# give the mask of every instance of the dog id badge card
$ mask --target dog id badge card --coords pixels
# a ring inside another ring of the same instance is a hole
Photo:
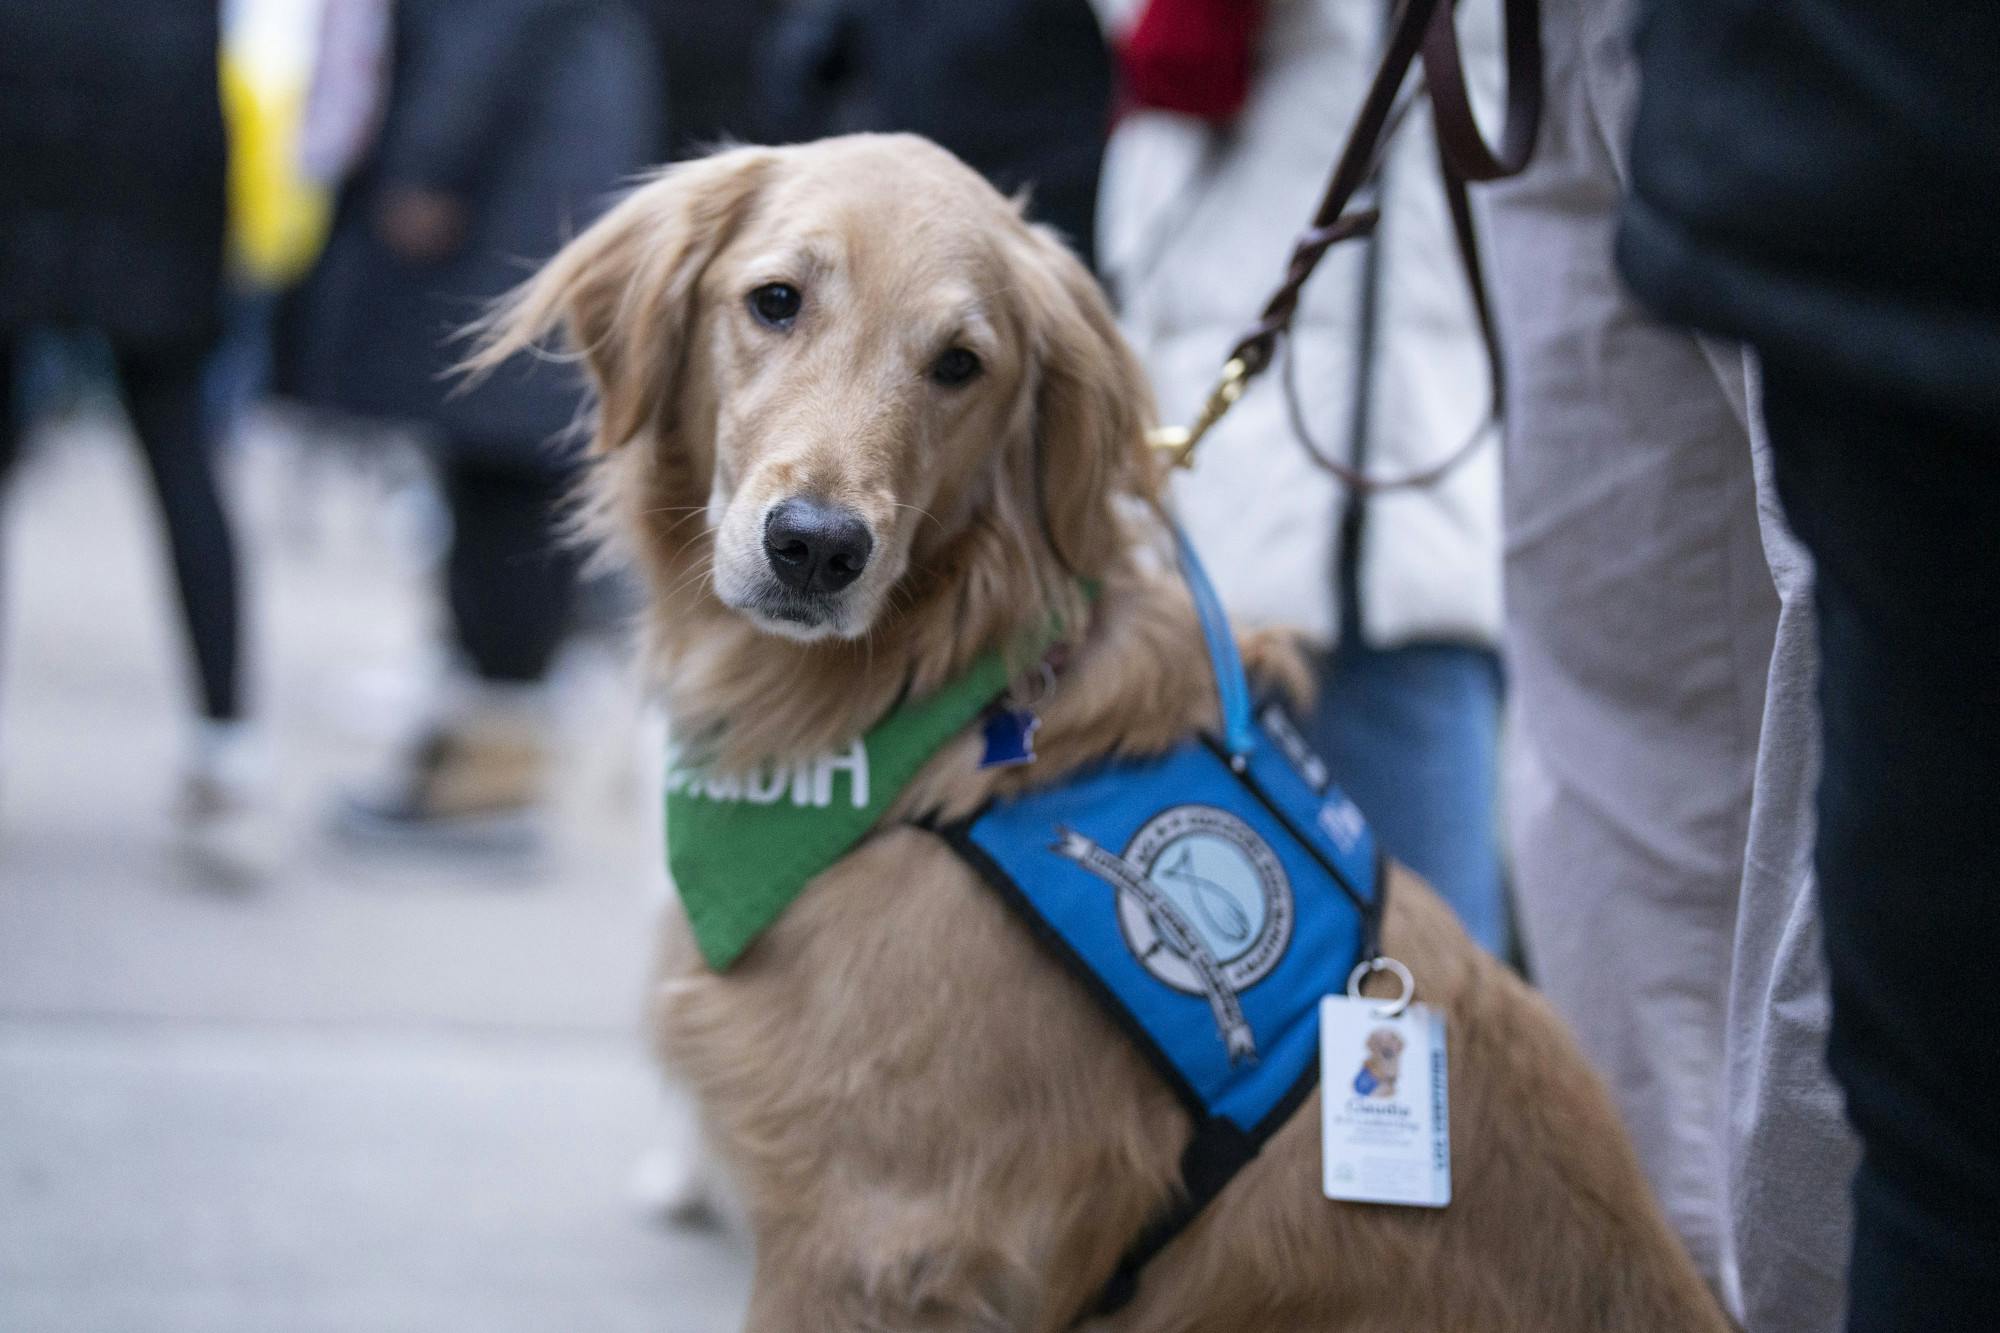
[[[1328,1199],[1425,1207],[1445,1207],[1451,1198],[1446,1042],[1442,1015],[1424,1005],[1407,1003],[1412,989],[1406,968],[1390,959],[1374,959],[1357,966],[1347,995],[1327,995],[1320,1001],[1320,1036],[1323,1163],[1323,1192]],[[1370,970],[1393,970],[1405,983],[1403,997],[1394,1003],[1360,996],[1357,983]]]

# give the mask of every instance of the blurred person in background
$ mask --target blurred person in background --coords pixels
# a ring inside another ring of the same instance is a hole
[[[324,42],[344,30],[333,15],[352,7],[352,0],[223,0],[220,74],[230,154],[229,187],[230,239],[223,336],[208,373],[211,410],[230,444],[246,443],[254,410],[269,391],[274,322],[282,294],[304,277],[324,242],[329,214],[329,178],[315,170],[316,156],[304,133],[315,66],[339,58],[339,49]],[[375,0],[385,19],[387,0]]]
[[[336,187],[346,181],[364,157],[379,130],[386,88],[391,36],[392,0],[325,0],[320,11],[313,74],[298,126],[297,163],[300,174],[324,187]]]
[[[349,795],[342,826],[353,833],[490,838],[512,843],[533,833],[551,752],[546,682],[571,620],[580,558],[560,531],[574,464],[562,446],[580,408],[580,383],[568,367],[524,359],[469,389],[452,378],[459,331],[591,218],[613,192],[653,158],[657,142],[656,60],[640,15],[621,0],[403,0],[394,7],[388,95],[378,136],[342,195],[328,248],[293,310],[284,387],[310,404],[425,427],[434,438],[452,528],[442,588],[458,664],[380,779]]]
[[[1112,100],[1111,60],[1101,27],[1088,0],[982,0],[976,4],[940,4],[930,0],[806,0],[771,30],[760,101],[773,142],[801,141],[862,130],[922,134],[953,152],[1005,192],[1028,190],[1030,218],[1053,225],[1088,263],[1092,260],[1097,186]]]
[[[198,713],[177,809],[189,829],[205,836],[229,834],[257,816],[261,759],[245,714],[241,688],[239,578],[235,541],[211,457],[217,432],[205,391],[205,376],[221,331],[228,149],[219,86],[220,17],[215,0],[168,0],[102,5],[0,0],[0,475],[14,459],[25,424],[14,382],[19,346],[33,329],[90,330],[107,341],[125,405],[159,503],[195,670]]]
[[[1403,125],[1363,205],[1382,210],[1375,235],[1333,249],[1303,295],[1282,365],[1204,439],[1193,470],[1175,474],[1174,500],[1238,622],[1301,628],[1315,644],[1319,692],[1307,735],[1394,853],[1436,886],[1484,948],[1504,954],[1510,937],[1495,823],[1502,680],[1497,645],[1501,621],[1499,451],[1481,446],[1434,486],[1360,494],[1311,461],[1295,436],[1280,380],[1295,376],[1304,425],[1327,455],[1374,478],[1408,477],[1439,463],[1485,426],[1491,402],[1487,356],[1451,227],[1427,106],[1418,104]],[[1151,371],[1166,422],[1192,419],[1231,346],[1252,322],[1316,203],[1379,57],[1393,5],[1372,0],[1264,4],[1262,0],[1150,0],[1121,48],[1128,108],[1112,138],[1105,172],[1100,255],[1126,330]],[[1490,92],[1497,74],[1497,30],[1487,5],[1462,17],[1462,42],[1476,93]]]
[[[783,0],[733,0],[719,5],[712,0],[642,0],[664,71],[664,154],[670,161],[700,156],[728,142],[760,142],[773,138],[760,97],[759,58],[773,24],[785,10]]]

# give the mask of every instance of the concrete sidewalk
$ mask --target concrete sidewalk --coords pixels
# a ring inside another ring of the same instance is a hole
[[[0,582],[0,1330],[140,1332],[726,1330],[740,1323],[750,1261],[740,1240],[659,1230],[644,1222],[625,1194],[631,1167],[656,1134],[658,1092],[638,1028],[657,874],[635,706],[608,652],[571,669],[562,710],[570,743],[556,834],[534,865],[355,851],[323,833],[329,793],[378,757],[435,637],[423,570],[421,504],[363,467],[260,441],[233,468],[249,568],[255,695],[272,744],[272,812],[283,837],[276,874],[250,883],[184,853],[167,816],[184,735],[186,668],[154,520],[135,454],[112,424],[66,426],[19,472],[6,505]]]

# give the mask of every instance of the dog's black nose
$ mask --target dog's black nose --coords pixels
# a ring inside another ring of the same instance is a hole
[[[768,513],[763,545],[769,565],[780,582],[795,591],[811,593],[833,593],[849,585],[864,571],[874,543],[864,519],[851,509],[800,496],[780,502]]]

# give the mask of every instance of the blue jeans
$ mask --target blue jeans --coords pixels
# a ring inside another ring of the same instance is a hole
[[[1338,782],[1370,820],[1384,849],[1431,883],[1457,913],[1472,938],[1491,953],[1505,955],[1510,941],[1496,826],[1497,758],[1502,676],[1496,652],[1468,646],[1423,644],[1387,649],[1367,648],[1351,630],[1338,649],[1318,661],[1319,697],[1307,734]]]

